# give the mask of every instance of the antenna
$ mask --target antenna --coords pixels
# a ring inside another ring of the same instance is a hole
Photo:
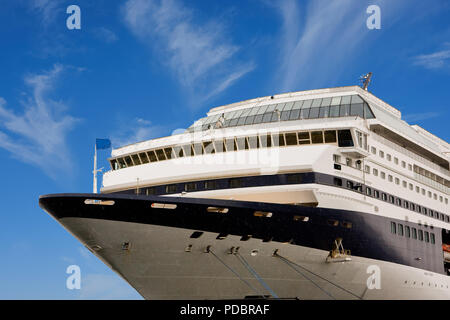
[[[371,81],[372,76],[372,72],[370,72],[366,74],[361,76],[360,79],[359,79],[362,84],[362,88],[367,91],[368,89],[368,87]]]

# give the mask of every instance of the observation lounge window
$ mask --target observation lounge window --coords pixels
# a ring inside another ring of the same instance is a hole
[[[187,133],[198,129],[203,130],[207,130],[212,127],[217,127],[219,119],[223,119],[221,127],[229,127],[290,120],[305,119],[327,118],[332,117],[358,117],[368,119],[375,118],[368,104],[358,95],[348,95],[344,96],[329,97],[304,100],[292,101],[275,104],[251,107],[233,111],[225,112],[221,115],[217,114],[203,118],[197,121],[187,129]]]
[[[350,105],[348,104],[344,105],[341,105],[340,107],[339,116],[341,117],[345,117],[350,115]]]
[[[338,143],[339,147],[352,147],[354,146],[352,137],[351,132],[350,130],[339,130],[338,133]]]
[[[319,114],[320,108],[318,107],[313,107],[312,109],[311,107],[308,118],[311,119],[319,118]]]
[[[289,120],[295,120],[299,119],[300,114],[300,110],[302,106],[304,101],[300,100],[301,101],[296,101],[293,106],[289,116]]]
[[[289,120],[290,113],[294,105],[294,102],[289,102],[284,105],[284,106],[281,113],[281,117],[280,120],[283,121]]]
[[[245,121],[245,125],[249,125],[254,123],[253,122],[255,118],[255,116],[258,111],[259,107],[253,107],[250,111]]]
[[[266,106],[262,106],[259,108],[254,120],[253,124],[261,123],[263,119],[263,115],[267,109],[268,108],[267,104]]]

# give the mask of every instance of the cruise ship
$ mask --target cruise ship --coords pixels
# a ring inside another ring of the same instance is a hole
[[[44,194],[39,200],[40,206],[110,268],[123,278],[146,299],[340,299],[450,299],[450,246],[449,175],[450,144],[417,125],[410,125],[402,119],[400,111],[358,85],[278,94],[216,107],[181,133],[124,146],[112,150],[109,160],[111,169],[103,174],[101,193]]]

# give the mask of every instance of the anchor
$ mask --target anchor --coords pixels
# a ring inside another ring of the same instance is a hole
[[[342,243],[343,238],[336,238],[333,244],[333,248],[329,253],[329,254],[326,259],[326,262],[330,263],[331,262],[345,262],[353,260],[350,258],[351,254],[350,250],[345,250]]]

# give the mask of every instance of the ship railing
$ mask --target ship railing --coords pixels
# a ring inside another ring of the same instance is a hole
[[[448,170],[417,154],[404,148],[397,144],[384,138],[373,132],[371,132],[371,138],[407,156],[419,162],[424,165],[429,167],[443,174],[447,177],[450,175],[450,171]]]

